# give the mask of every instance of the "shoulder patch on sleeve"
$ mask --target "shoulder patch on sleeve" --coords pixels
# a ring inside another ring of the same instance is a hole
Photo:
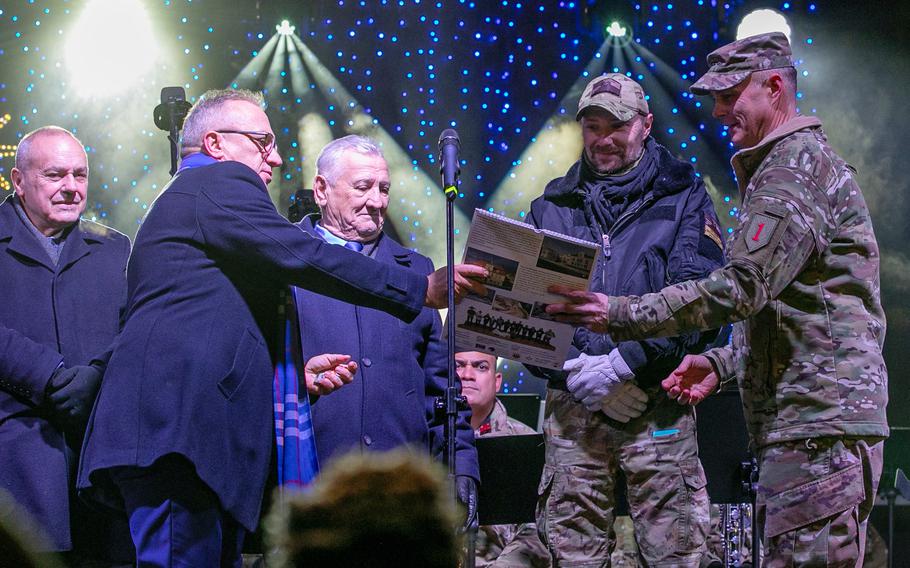
[[[723,241],[721,235],[721,229],[714,217],[707,213],[704,213],[704,225],[703,234],[716,244],[718,248],[723,249]]]
[[[744,235],[745,244],[747,249],[750,253],[758,250],[770,243],[777,227],[782,222],[780,218],[760,213],[753,215],[749,226]]]

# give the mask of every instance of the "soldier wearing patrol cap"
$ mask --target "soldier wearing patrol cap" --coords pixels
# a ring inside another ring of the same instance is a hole
[[[661,336],[737,321],[732,346],[713,349],[700,356],[689,356],[664,382],[664,388],[682,403],[696,404],[727,379],[738,377],[752,442],[760,461],[757,519],[762,529],[767,566],[854,566],[862,559],[868,520],[882,468],[883,441],[889,432],[886,420],[887,373],[881,351],[886,327],[879,292],[879,250],[864,197],[854,178],[854,169],[832,150],[817,118],[799,116],[796,106],[796,76],[789,44],[783,33],[771,33],[742,39],[717,49],[708,56],[709,71],[690,88],[693,93],[713,96],[714,114],[727,128],[738,151],[732,159],[742,199],[739,221],[730,241],[728,264],[702,280],[685,282],[637,298],[568,293],[566,303],[550,307],[563,318],[622,339]]]
[[[539,490],[537,526],[556,566],[607,566],[616,543],[614,490],[620,468],[625,472],[636,540],[642,559],[650,566],[698,567],[704,551],[710,513],[705,478],[698,456],[693,410],[668,399],[659,384],[687,353],[701,352],[715,337],[715,333],[696,333],[647,341],[623,341],[611,336],[579,328],[563,372],[531,369],[548,380],[545,426],[546,462]],[[644,91],[638,83],[623,74],[613,73],[592,78],[580,98],[577,117],[581,124],[584,153],[565,175],[550,182],[542,195],[531,204],[528,220],[534,225],[600,244],[591,290],[609,294],[655,292],[672,283],[706,275],[723,264],[722,243],[713,204],[691,165],[677,159],[650,136],[653,120]]]

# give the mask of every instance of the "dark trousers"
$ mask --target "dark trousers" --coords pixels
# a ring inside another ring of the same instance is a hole
[[[131,536],[136,549],[137,567],[199,567],[203,566],[240,567],[242,563],[241,551],[246,531],[220,505],[217,496],[197,476],[191,463],[180,457],[166,457],[148,468],[122,468],[113,473],[112,477],[123,498],[129,522]]]

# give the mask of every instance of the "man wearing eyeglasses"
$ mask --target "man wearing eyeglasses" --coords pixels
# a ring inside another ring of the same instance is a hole
[[[256,528],[273,449],[272,381],[280,347],[278,331],[284,323],[281,294],[291,284],[357,304],[379,309],[410,322],[425,306],[440,307],[446,303],[445,268],[426,276],[331,245],[300,230],[278,214],[265,189],[274,169],[282,164],[261,95],[247,91],[224,90],[205,93],[188,113],[181,139],[181,167],[143,220],[128,267],[127,321],[113,353],[87,431],[77,485],[92,499],[127,511],[139,566],[240,566],[243,536]],[[468,278],[485,276],[483,269],[457,266],[456,296],[484,288]],[[319,381],[322,392],[339,386]],[[312,373],[306,379],[308,390],[315,387]]]

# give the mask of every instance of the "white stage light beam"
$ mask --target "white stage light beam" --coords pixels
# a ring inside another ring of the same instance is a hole
[[[102,96],[118,94],[137,83],[153,66],[157,58],[157,41],[154,36],[150,20],[141,0],[92,0],[88,4],[74,27],[67,32],[68,38],[65,45],[66,62],[70,71],[71,85],[78,94],[85,96]]]
[[[775,10],[767,9],[760,9],[747,14],[737,28],[736,39],[738,40],[755,35],[778,31],[783,33],[789,42],[791,38],[791,28],[784,16]]]

